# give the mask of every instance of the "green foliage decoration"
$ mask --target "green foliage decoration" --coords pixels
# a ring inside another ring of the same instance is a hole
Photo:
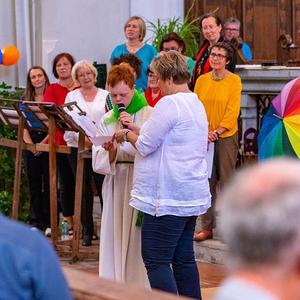
[[[153,39],[152,44],[159,52],[159,47],[161,42],[164,35],[173,32],[175,32],[184,40],[186,47],[185,55],[189,57],[195,58],[198,52],[199,47],[198,42],[198,38],[200,33],[200,29],[198,25],[199,18],[191,18],[191,12],[194,5],[195,1],[194,1],[183,20],[182,22],[179,17],[174,17],[163,23],[159,18],[156,23],[147,21],[147,26],[149,30],[153,33],[154,38]]]
[[[13,189],[14,179],[14,167],[16,150],[12,148],[8,148],[0,146],[0,212],[4,214],[9,216],[11,214],[12,206]],[[13,88],[5,83],[3,81],[0,85],[0,106],[8,107],[12,106],[12,100],[16,100],[20,99],[23,94],[24,89],[20,88]],[[27,186],[27,180],[25,175],[24,168],[22,168],[21,181],[20,201],[21,205],[20,214],[20,220],[26,221],[28,217],[29,199],[29,194]],[[17,134],[16,129],[11,128],[5,125],[0,121],[0,138],[6,138],[16,140]]]

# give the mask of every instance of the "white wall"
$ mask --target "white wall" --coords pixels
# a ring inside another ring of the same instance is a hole
[[[0,0],[0,49],[7,45],[16,45],[15,32],[14,2],[10,0]],[[3,81],[10,84],[15,84],[17,80],[17,65],[7,67],[0,64],[0,82],[2,83]]]
[[[118,44],[124,42],[124,38],[123,25],[130,15],[141,15],[145,20],[156,21],[158,17],[163,20],[174,17],[183,17],[183,0],[0,0],[0,38],[4,38],[6,44],[10,43],[14,44],[12,39],[17,38],[14,33],[13,16],[15,14],[12,3],[17,2],[18,23],[19,32],[27,19],[22,14],[22,1],[29,1],[37,3],[40,10],[40,15],[37,19],[36,32],[33,39],[35,44],[32,48],[37,50],[37,55],[38,59],[32,58],[32,61],[43,65],[47,72],[51,81],[55,80],[51,71],[53,58],[60,52],[69,52],[74,55],[76,60],[85,59],[102,63],[108,63],[111,51]],[[4,80],[11,83],[17,81],[17,77],[13,75],[13,70],[18,68],[14,67],[7,68],[0,65],[0,81]],[[26,51],[26,46],[25,28],[22,32],[23,36],[18,34],[19,47]],[[26,73],[23,69],[19,74],[20,79],[20,83],[24,82],[26,77]],[[23,67],[26,63],[26,53],[22,53],[20,64],[23,60]],[[0,39],[0,47],[2,42]]]

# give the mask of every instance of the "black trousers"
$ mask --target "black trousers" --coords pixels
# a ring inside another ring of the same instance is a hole
[[[34,156],[32,152],[28,151],[24,151],[25,164],[28,178],[30,197],[30,204],[29,223],[38,228],[44,230],[48,227],[50,227],[50,208],[49,185],[49,162],[48,153],[42,153],[38,156]]]
[[[75,185],[75,178],[68,158],[68,154],[57,153],[57,165],[59,185],[59,203],[64,217],[73,216],[74,212]]]
[[[97,173],[93,172],[92,167],[92,160],[93,159],[89,158],[84,160],[83,183],[83,188],[81,206],[81,221],[83,229],[83,235],[92,238],[94,232],[93,215],[93,210],[94,196],[92,186],[92,179],[94,179],[95,186],[98,194],[100,198],[100,203],[103,204],[102,197],[102,187],[103,181],[105,176]],[[77,158],[77,148],[72,148],[69,157],[69,161],[75,178],[76,178]]]

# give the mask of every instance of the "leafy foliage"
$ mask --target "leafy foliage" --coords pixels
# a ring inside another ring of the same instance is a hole
[[[6,215],[10,215],[12,207],[13,188],[14,180],[14,175],[15,149],[10,148],[6,148],[1,146],[0,150],[0,212]],[[0,85],[0,106],[8,107],[12,106],[13,101],[9,100],[20,99],[25,89],[20,88],[16,88],[12,89],[12,87],[3,82]],[[20,201],[21,205],[20,218],[25,221],[28,215],[29,198],[29,194],[27,188],[26,177],[24,173],[24,168],[22,168],[22,175],[20,197],[21,197]],[[15,140],[17,138],[17,134],[16,130],[7,126],[0,122],[0,138],[6,138]]]
[[[164,35],[173,32],[175,32],[184,40],[186,47],[185,55],[194,58],[198,51],[198,41],[197,39],[200,33],[200,29],[197,23],[200,18],[191,19],[190,15],[194,4],[194,2],[184,18],[183,23],[179,17],[174,17],[170,19],[165,23],[158,19],[156,23],[148,21],[148,28],[154,35],[152,44],[159,52],[159,47],[161,42]]]

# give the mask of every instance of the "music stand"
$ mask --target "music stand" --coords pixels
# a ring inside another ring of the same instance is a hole
[[[49,150],[49,168],[54,165],[55,155],[54,146],[54,134],[55,126],[61,130],[66,131],[74,131],[79,133],[76,176],[76,185],[75,189],[74,210],[73,235],[72,248],[72,261],[78,261],[80,231],[81,211],[81,207],[83,184],[84,153],[85,134],[81,127],[76,123],[68,113],[68,111],[72,111],[74,110],[79,114],[85,114],[85,112],[80,109],[76,102],[71,102],[60,106],[45,104],[40,105],[41,110],[49,117],[49,137],[52,136],[51,141],[49,138],[49,143],[51,151],[51,156]]]

